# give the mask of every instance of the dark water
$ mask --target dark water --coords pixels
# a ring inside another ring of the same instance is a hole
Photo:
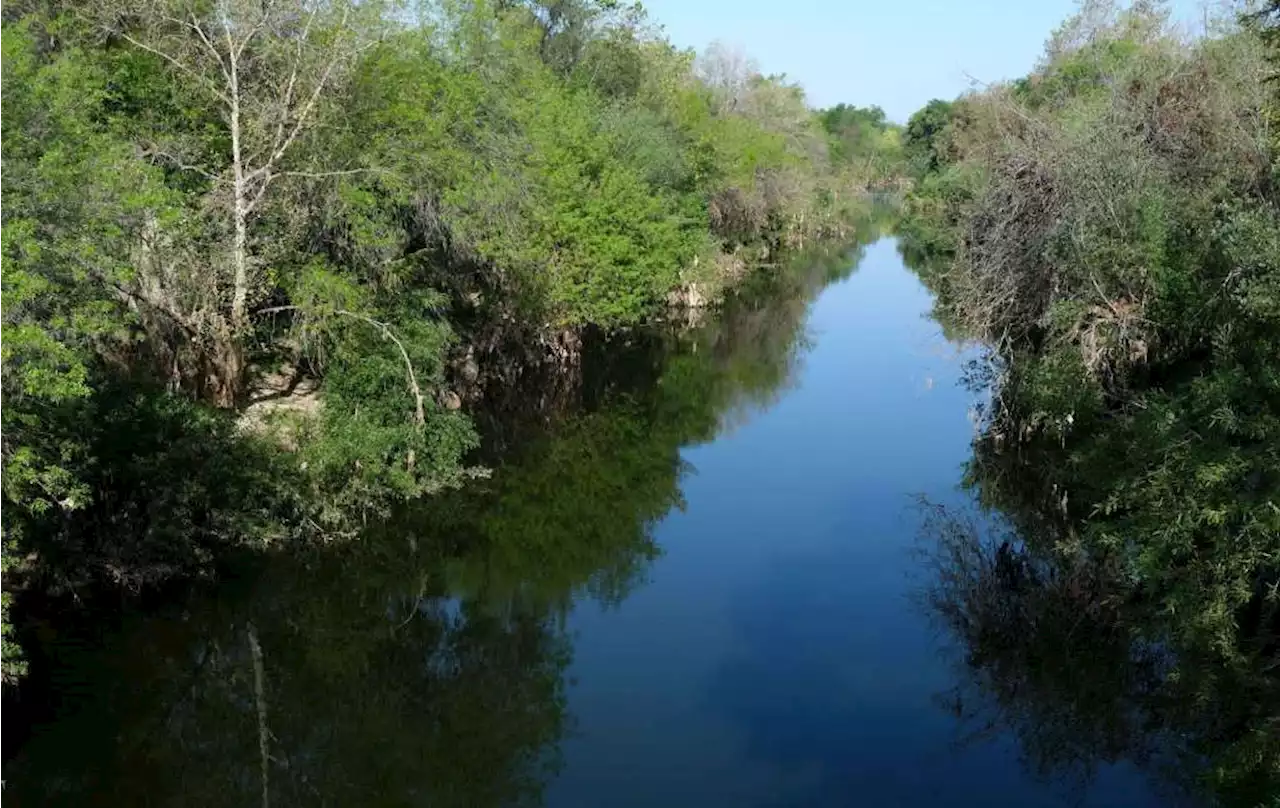
[[[207,805],[890,806],[1135,806],[1168,804],[1148,791],[1147,775],[1108,750],[1072,749],[1088,765],[1060,770],[1030,764],[1046,756],[957,701],[966,656],[923,605],[934,569],[920,557],[928,538],[920,497],[964,512],[970,500],[959,484],[973,432],[974,395],[959,383],[965,356],[928,317],[931,299],[886,238],[847,255],[814,262],[757,304],[741,302],[695,329],[636,335],[608,348],[626,361],[586,360],[574,405],[542,416],[520,452],[468,492],[436,499],[355,543],[238,561],[222,584],[164,608],[124,615],[107,628],[65,629],[45,639],[42,664],[54,685],[47,711],[17,751],[7,744],[5,801],[15,805]]]

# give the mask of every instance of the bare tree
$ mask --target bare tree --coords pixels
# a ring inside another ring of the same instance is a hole
[[[742,105],[751,89],[753,83],[760,74],[759,65],[739,49],[718,41],[710,44],[703,53],[699,55],[695,65],[695,73],[711,91],[718,111],[723,112],[737,111]]]
[[[281,181],[290,177],[313,179],[351,171],[298,165],[297,152],[326,114],[325,103],[345,81],[360,52],[375,43],[385,11],[376,3],[347,0],[218,0],[212,3],[189,0],[128,0],[110,10],[109,33],[160,59],[195,97],[207,99],[224,127],[230,153],[186,155],[180,145],[150,144],[146,156],[203,177],[209,184],[204,206],[215,221],[226,222],[226,245],[202,259],[197,249],[182,249],[180,237],[151,235],[133,293],[211,346],[209,374],[215,403],[234,407],[242,397],[246,366],[244,345],[253,304],[265,294],[265,262],[255,246],[252,228]]]

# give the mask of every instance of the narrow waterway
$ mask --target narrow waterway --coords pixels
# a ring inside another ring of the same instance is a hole
[[[930,576],[922,499],[963,512],[973,509],[960,483],[972,436],[975,395],[960,382],[967,355],[928,318],[932,299],[887,238],[816,268],[785,299],[734,309],[688,333],[632,340],[629,380],[584,381],[581,407],[553,418],[546,432],[474,492],[444,498],[350,547],[250,560],[222,583],[172,607],[124,616],[108,629],[49,638],[45,652],[56,695],[18,751],[6,750],[6,800],[16,805],[319,805],[780,806],[1158,806],[1138,770],[1098,754],[1084,771],[1041,770],[1012,733],[975,724],[955,696],[967,662],[921,601]]]
[[[1020,749],[1007,737],[973,739],[946,706],[960,661],[920,603],[919,592],[928,585],[920,498],[964,510],[969,498],[958,486],[973,434],[974,395],[960,382],[968,352],[948,342],[930,318],[931,295],[903,264],[890,238],[870,246],[851,276],[823,290],[806,319],[808,345],[789,390],[772,405],[747,414],[713,442],[685,450],[684,510],[668,516],[655,531],[664,555],[651,566],[649,582],[613,609],[583,603],[569,620],[575,649],[569,704],[576,730],[565,746],[567,767],[550,789],[552,806],[621,806],[736,805],[1137,806],[1149,800],[1132,771],[1103,769],[1092,786],[1036,779],[1020,765]]]

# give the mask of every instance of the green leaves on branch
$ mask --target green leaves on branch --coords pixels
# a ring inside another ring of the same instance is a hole
[[[881,116],[822,125],[795,85],[719,48],[700,58],[672,46],[639,7],[587,0],[432,4],[415,17],[398,3],[115,0],[88,8],[23,8],[4,25],[4,482],[7,536],[29,562],[20,581],[63,591],[105,582],[138,587],[210,567],[226,547],[350,533],[400,501],[454,487],[477,474],[464,459],[478,439],[460,405],[481,372],[451,379],[452,360],[516,342],[544,345],[553,335],[591,326],[618,330],[653,320],[677,300],[712,301],[758,258],[822,235],[840,234],[875,171],[852,168],[865,152],[878,160],[897,135]],[[833,137],[848,147],[833,162]]]

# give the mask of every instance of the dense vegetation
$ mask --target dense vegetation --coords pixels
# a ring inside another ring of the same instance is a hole
[[[467,465],[477,432],[462,405],[511,380],[530,360],[572,365],[584,329],[618,330],[653,319],[671,306],[713,302],[761,260],[814,239],[842,235],[866,188],[883,185],[897,135],[879,112],[843,107],[821,116],[808,108],[801,89],[720,46],[699,57],[671,46],[641,8],[594,0],[430,4],[166,0],[85,4],[35,0],[6,5],[4,15],[4,404],[5,590],[82,595],[103,583],[135,589],[211,567],[226,546],[345,536],[398,501],[459,486],[483,472]],[[7,655],[6,680],[21,665]]]
[[[993,392],[968,477],[984,503],[1006,514],[1014,533],[983,545],[950,540],[939,602],[948,623],[973,647],[972,665],[994,690],[1000,712],[1032,741],[1031,756],[1068,748],[1167,766],[1231,804],[1258,805],[1280,790],[1280,655],[1280,198],[1277,194],[1277,96],[1273,64],[1275,12],[1221,20],[1194,41],[1176,35],[1158,5],[1089,3],[1055,34],[1040,65],[1026,78],[927,106],[909,121],[903,144],[920,178],[907,201],[906,248],[939,296],[938,313],[947,327],[991,345],[989,361],[974,370]],[[1100,685],[1100,692],[1047,687],[1055,675]],[[1098,679],[1074,669],[1086,661],[1114,668]],[[1054,731],[1088,733],[1067,744],[1044,739]],[[1038,694],[1071,695],[1048,704]]]
[[[855,260],[840,251],[806,258],[788,271],[761,277],[696,329],[680,324],[587,340],[578,372],[528,382],[521,392],[531,398],[554,390],[556,405],[535,413],[508,413],[516,449],[502,448],[489,477],[411,504],[366,530],[359,541],[254,550],[231,580],[192,588],[161,608],[129,611],[119,622],[85,614],[39,636],[25,687],[40,687],[44,664],[83,686],[59,691],[27,739],[16,710],[6,725],[6,740],[16,746],[4,769],[10,798],[44,805],[133,804],[257,805],[265,788],[272,804],[351,802],[363,805],[537,805],[558,765],[560,744],[573,727],[565,702],[573,639],[563,620],[575,601],[621,602],[660,551],[651,528],[681,501],[687,466],[680,450],[732,429],[741,410],[768,404],[791,380],[801,354],[807,305],[821,287],[851,271]],[[868,222],[858,240],[875,240],[880,228]]]

